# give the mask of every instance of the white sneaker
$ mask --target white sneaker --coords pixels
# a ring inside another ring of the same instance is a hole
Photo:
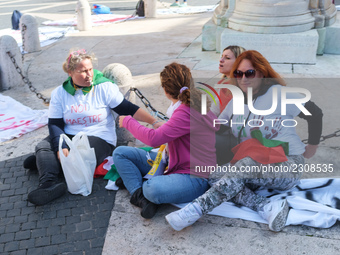
[[[273,231],[278,232],[282,230],[285,226],[288,215],[289,209],[288,203],[286,199],[278,199],[280,200],[273,201],[269,203],[263,207],[263,211],[260,211],[259,213],[261,217],[268,221],[269,229]]]
[[[171,213],[165,216],[166,220],[174,230],[179,231],[195,223],[202,215],[202,213],[199,207],[200,206],[195,207],[193,203],[190,203],[183,208],[177,211]]]

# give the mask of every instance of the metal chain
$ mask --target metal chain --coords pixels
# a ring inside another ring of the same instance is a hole
[[[158,111],[153,107],[148,99],[144,97],[144,95],[138,89],[133,87],[134,88],[129,88],[131,89],[127,92],[133,91],[142,102],[149,111],[151,115],[155,116],[163,120],[167,121],[169,118],[164,114],[163,113]]]
[[[330,134],[326,135],[325,136],[321,135],[320,142],[325,141],[327,139],[334,137],[340,137],[340,130],[338,130]],[[304,140],[301,141],[305,143],[307,144],[308,143],[308,139],[304,139]]]
[[[25,45],[25,37],[24,37],[27,27],[25,24],[22,24],[21,30],[22,40],[22,53],[21,51],[22,55],[22,62],[24,62]]]
[[[137,88],[130,88],[126,95],[130,93],[132,90],[137,95],[145,106],[149,111],[153,111],[151,113],[159,118],[163,120],[168,120],[169,118],[162,113],[158,111],[153,107],[152,106],[149,100],[146,98],[144,96]],[[333,133],[324,136],[322,135],[320,139],[320,142],[324,141],[327,139],[334,137],[340,137],[340,130],[338,130]],[[308,139],[305,139],[301,141],[308,144]]]
[[[27,84],[30,90],[35,93],[38,98],[44,101],[44,103],[48,105],[50,101],[50,99],[43,96],[41,93],[37,92],[37,90],[32,84],[26,76],[25,77],[22,71],[16,62],[15,58],[14,57],[9,50],[8,52],[6,52],[10,58],[15,67],[17,71],[21,76],[25,84]]]

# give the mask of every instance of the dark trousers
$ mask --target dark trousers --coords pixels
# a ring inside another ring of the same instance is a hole
[[[60,161],[58,160],[57,153],[52,148],[51,140],[49,136],[39,142],[35,149],[37,167],[39,172],[39,183],[43,183],[49,181],[58,181],[59,176],[62,172]],[[104,140],[98,137],[92,136],[88,136],[90,147],[94,148],[97,162],[97,166],[103,162],[106,157],[111,156],[115,147],[111,144],[108,143]],[[67,135],[72,139],[74,137],[71,135]]]
[[[221,166],[231,161],[234,155],[231,151],[231,145],[228,143],[231,143],[230,136],[229,138],[229,134],[226,130],[225,132],[222,132],[216,133],[216,141],[215,145],[216,151],[216,157],[217,163],[220,167]]]

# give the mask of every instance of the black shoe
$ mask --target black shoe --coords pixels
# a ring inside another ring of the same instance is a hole
[[[119,177],[115,182],[116,186],[120,187],[118,188],[121,189],[126,189],[126,188],[121,177]]]
[[[36,156],[34,155],[32,155],[28,157],[24,160],[23,166],[24,168],[32,170],[36,170],[37,169],[36,160]]]
[[[158,207],[158,205],[151,202],[144,197],[143,193],[142,188],[140,188],[136,190],[132,196],[131,195],[130,203],[141,208],[142,208],[141,215],[143,218],[150,219],[156,214]]]
[[[150,219],[154,217],[157,211],[158,207],[158,205],[153,203],[149,201],[148,202],[145,206],[144,205],[141,212],[141,216],[146,219]]]
[[[33,204],[38,205],[44,205],[60,197],[66,193],[67,187],[65,183],[61,182],[57,183],[53,182],[46,182],[44,183],[39,185],[38,189],[34,190],[28,194],[28,201]]]

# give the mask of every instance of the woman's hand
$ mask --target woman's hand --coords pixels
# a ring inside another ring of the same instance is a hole
[[[67,157],[69,154],[69,150],[67,148],[63,148],[62,150],[65,157]],[[59,151],[57,152],[57,156],[60,162],[60,158]]]
[[[153,128],[156,129],[158,128],[164,124],[165,124],[165,122],[159,121],[158,121],[154,124],[152,124]]]
[[[314,156],[317,150],[318,146],[319,145],[313,145],[309,144],[305,147],[305,151],[303,155],[306,158],[310,158]]]
[[[123,128],[123,121],[125,117],[128,117],[126,116],[119,116],[119,127],[122,128]]]

